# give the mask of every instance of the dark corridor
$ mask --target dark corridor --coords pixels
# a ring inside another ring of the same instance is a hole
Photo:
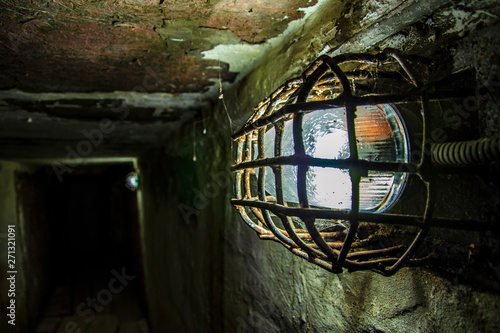
[[[35,189],[45,189],[36,214],[25,214],[25,224],[45,222],[47,230],[38,236],[45,236],[47,245],[44,257],[37,255],[49,269],[36,272],[47,276],[37,279],[47,286],[46,290],[41,290],[43,300],[40,304],[39,318],[33,318],[35,332],[121,332],[148,332],[144,291],[137,192],[129,190],[125,185],[126,175],[133,170],[133,165],[129,163],[120,164],[93,164],[75,168],[71,174],[66,174],[61,182],[48,168],[32,177],[20,179],[20,183],[33,181]],[[28,240],[28,254],[39,250],[31,247]],[[27,200],[34,195],[27,195],[20,196]],[[22,191],[28,188],[21,185],[18,189]],[[46,218],[40,218],[39,213],[45,213]],[[43,239],[37,243],[46,243]],[[23,203],[22,207],[30,207]]]

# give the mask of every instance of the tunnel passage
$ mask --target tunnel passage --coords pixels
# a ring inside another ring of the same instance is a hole
[[[61,332],[72,331],[78,327],[84,332],[142,332],[147,326],[142,266],[141,245],[137,192],[129,190],[125,185],[126,174],[134,170],[132,163],[94,164],[78,166],[60,181],[50,167],[45,167],[33,174],[19,174],[17,181],[17,190],[20,195],[18,206],[23,213],[26,233],[23,238],[27,251],[26,263],[36,286],[46,286],[37,291],[39,314],[31,319],[36,332]]]

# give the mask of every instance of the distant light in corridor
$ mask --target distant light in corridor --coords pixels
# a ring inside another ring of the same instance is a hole
[[[131,190],[134,191],[139,187],[139,177],[137,173],[135,172],[131,172],[127,175],[126,180],[126,187]]]

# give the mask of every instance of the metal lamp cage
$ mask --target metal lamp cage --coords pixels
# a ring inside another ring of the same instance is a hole
[[[419,104],[422,130],[422,147],[411,147],[424,153],[428,127],[426,115],[427,103],[426,90],[411,68],[412,62],[393,50],[386,50],[376,55],[362,54],[349,54],[333,57],[323,56],[318,59],[298,78],[289,80],[258,105],[250,119],[232,138],[237,142],[236,161],[232,168],[235,179],[235,198],[231,201],[246,223],[263,239],[269,239],[280,243],[293,253],[331,272],[341,273],[345,267],[348,271],[373,270],[385,275],[394,274],[403,266],[421,263],[423,258],[412,258],[431,226],[460,228],[460,221],[437,218],[433,218],[433,193],[429,179],[432,173],[426,172],[430,159],[421,153],[416,161],[397,162],[370,161],[359,158],[355,123],[356,111],[360,106],[390,103],[413,102]],[[410,215],[360,212],[360,180],[370,171],[401,172],[419,177],[425,186],[425,207],[421,215]],[[331,159],[311,157],[305,153],[303,133],[303,118],[305,114],[338,107],[345,108],[350,157],[343,159]],[[312,206],[309,202],[306,175],[310,167],[349,169],[352,184],[350,209],[343,210]],[[413,229],[410,240],[396,244],[392,242],[378,242],[374,249],[374,228],[388,224]],[[296,166],[298,203],[286,202],[283,193],[283,166]],[[282,156],[282,141],[285,121],[293,121],[294,155]],[[266,156],[265,133],[273,127],[275,131],[274,156]],[[271,192],[266,186],[266,173],[271,169],[274,176],[275,189]],[[320,221],[330,221],[329,227],[322,228]],[[366,234],[365,230],[372,230],[373,234]],[[461,221],[463,225],[468,225],[466,221]]]

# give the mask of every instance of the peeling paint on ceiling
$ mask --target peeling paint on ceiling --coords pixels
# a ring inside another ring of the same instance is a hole
[[[211,59],[220,61],[229,64],[229,70],[233,72],[238,72],[242,77],[253,68],[256,61],[270,49],[276,46],[281,41],[289,36],[293,32],[300,28],[305,20],[328,0],[319,0],[314,6],[306,7],[297,9],[297,12],[303,12],[303,17],[302,18],[289,22],[283,33],[275,37],[267,39],[265,43],[257,44],[248,44],[244,43],[234,44],[220,44],[209,50],[203,51],[204,59]]]
[[[16,89],[32,92],[97,92],[130,91],[174,93],[206,93],[215,79],[232,82],[243,64],[232,68],[216,59],[203,58],[203,52],[224,45],[237,45],[241,48],[246,48],[251,44],[259,45],[283,33],[291,21],[300,19],[305,15],[300,8],[314,5],[316,1],[300,0],[274,1],[250,0],[240,3],[228,0],[212,1],[191,0],[175,1],[157,1],[139,0],[117,1],[113,0],[91,1],[64,0],[56,1],[4,1],[0,6],[0,51],[3,55],[0,61],[0,90]],[[253,60],[252,56],[241,61],[245,63]]]
[[[218,99],[220,86],[226,88],[251,69],[254,63],[273,43],[301,25],[310,12],[316,10],[316,0],[248,0],[244,1],[222,0],[36,0],[5,0],[0,3],[0,113],[0,140],[6,144],[4,151],[14,154],[29,141],[35,152],[37,144],[52,143],[61,138],[60,147],[53,147],[54,153],[64,151],[65,140],[78,140],[85,129],[104,118],[115,120],[117,130],[107,139],[128,150],[143,146],[147,142],[158,142],[168,137],[166,125],[177,126],[207,112]],[[114,112],[124,108],[129,111],[126,115]],[[107,153],[115,153],[121,149],[112,148]]]

